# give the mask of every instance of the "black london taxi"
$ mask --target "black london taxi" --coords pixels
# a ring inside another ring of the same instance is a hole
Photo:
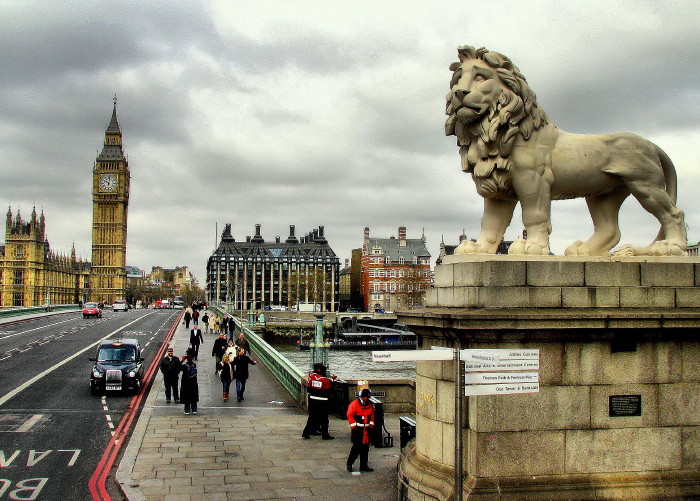
[[[107,391],[126,391],[130,390],[137,393],[141,387],[144,369],[143,364],[144,360],[139,343],[136,339],[103,340],[97,348],[96,357],[88,359],[95,363],[91,371],[90,382],[90,387],[92,394],[97,395]]]

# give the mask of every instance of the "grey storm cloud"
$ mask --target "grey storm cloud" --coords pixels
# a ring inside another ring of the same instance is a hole
[[[453,244],[461,232],[477,236],[482,205],[469,176],[462,173],[454,137],[443,136],[445,97],[457,46],[469,43],[505,53],[520,67],[553,122],[567,131],[585,133],[632,131],[654,140],[670,155],[680,173],[679,205],[685,210],[691,240],[699,239],[700,209],[691,190],[697,184],[700,165],[693,148],[700,136],[700,44],[700,4],[692,1],[661,2],[638,0],[576,2],[510,1],[479,2],[448,0],[437,8],[419,1],[330,4],[318,1],[244,3],[190,0],[179,2],[6,2],[0,5],[4,25],[0,33],[0,200],[27,215],[34,206],[45,211],[52,248],[68,250],[74,242],[79,255],[90,258],[91,171],[111,115],[114,94],[132,176],[127,262],[138,267],[188,265],[202,283],[206,261],[226,223],[232,223],[235,239],[245,239],[259,222],[268,241],[287,234],[291,223],[301,235],[323,224],[329,242],[342,260],[361,244],[365,225],[377,236],[393,236],[404,225],[412,239],[424,233],[435,258],[441,238]],[[592,229],[582,200],[554,204],[552,241],[556,253]],[[624,205],[623,240],[643,244],[656,234],[657,224],[631,199]],[[517,211],[505,238],[517,237],[523,229]]]

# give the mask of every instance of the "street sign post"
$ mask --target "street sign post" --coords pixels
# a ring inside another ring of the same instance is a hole
[[[539,372],[539,353],[538,349],[521,350],[517,349],[461,349],[459,337],[455,341],[455,349],[433,346],[431,350],[410,350],[372,351],[372,361],[438,361],[455,360],[455,464],[454,473],[455,501],[462,501],[462,433],[463,429],[462,388],[465,396],[498,395],[539,392]]]

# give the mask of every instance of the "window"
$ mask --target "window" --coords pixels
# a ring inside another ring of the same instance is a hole
[[[399,264],[403,265],[405,262],[405,258],[403,256],[399,256]]]

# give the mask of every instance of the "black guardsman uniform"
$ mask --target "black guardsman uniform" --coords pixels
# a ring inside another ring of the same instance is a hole
[[[326,367],[319,362],[314,365],[314,371],[309,375],[307,384],[308,400],[308,417],[306,425],[302,433],[302,438],[309,439],[312,434],[316,434],[320,429],[323,440],[330,440],[334,438],[329,433],[328,428],[329,424],[328,415],[330,399],[332,394],[331,380],[326,375]]]

